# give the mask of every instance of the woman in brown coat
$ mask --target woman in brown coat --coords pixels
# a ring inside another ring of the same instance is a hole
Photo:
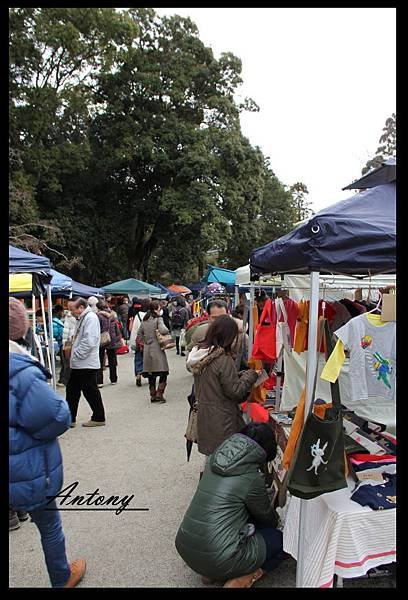
[[[148,375],[150,395],[151,402],[163,403],[167,401],[162,397],[167,384],[167,378],[169,371],[167,359],[165,351],[161,349],[156,336],[157,328],[161,334],[168,334],[169,331],[164,324],[162,317],[160,316],[161,308],[159,302],[155,300],[150,303],[149,308],[136,334],[142,337],[144,342],[143,359],[143,373]],[[156,391],[156,380],[159,376],[159,383]]]
[[[231,346],[238,334],[238,327],[234,319],[227,315],[223,315],[214,320],[208,330],[204,341],[192,349],[187,360],[187,368],[194,374],[194,382],[195,394],[198,404],[197,428],[198,432],[198,448],[199,452],[208,456],[229,436],[240,431],[245,424],[239,404],[245,400],[258,376],[258,372],[252,369],[239,373],[231,353]]]

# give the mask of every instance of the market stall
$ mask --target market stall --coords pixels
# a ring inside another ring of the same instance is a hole
[[[306,371],[305,419],[313,400],[314,379],[317,363],[317,337],[318,309],[325,310],[325,304],[319,301],[320,274],[338,274],[368,281],[376,274],[396,273],[395,244],[396,240],[395,183],[389,183],[371,188],[326,208],[285,236],[253,251],[250,262],[252,275],[270,273],[310,274],[310,301],[305,326],[308,336],[308,347]],[[289,505],[284,534],[284,548],[297,559],[297,586],[331,586],[334,575],[349,577],[355,575],[356,571],[353,566],[359,565],[364,574],[369,567],[395,561],[395,507],[384,511],[370,509],[370,517],[358,515],[359,511],[344,489],[341,501],[338,505],[330,505],[334,492],[309,500],[292,499]],[[359,529],[359,523],[364,522],[370,530],[381,531],[381,551],[371,543],[375,536],[346,535],[350,528]],[[349,553],[341,558],[341,549],[348,545]],[[310,573],[321,573],[322,577],[310,577]],[[350,555],[354,556],[354,561],[349,562]],[[325,534],[319,537],[324,529]]]
[[[16,247],[9,245],[9,274],[31,274],[32,292],[32,303],[35,308],[35,297],[39,297],[43,319],[45,323],[45,316],[44,295],[47,294],[48,304],[48,331],[52,332],[53,328],[52,323],[52,310],[51,281],[52,277],[50,260],[45,257],[33,254]],[[47,332],[47,326],[44,329],[44,339],[47,365],[52,375],[51,383],[54,389],[56,388],[55,363],[54,346],[50,343]],[[35,309],[33,315],[33,334],[35,331]]]
[[[163,291],[159,288],[148,283],[130,277],[129,279],[118,281],[105,286],[101,289],[107,294],[118,295],[128,295],[130,299],[135,296],[140,297],[164,297]]]

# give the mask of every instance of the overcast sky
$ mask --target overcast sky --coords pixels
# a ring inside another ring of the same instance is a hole
[[[190,16],[199,29],[200,40],[213,49],[216,59],[223,52],[232,52],[243,61],[242,77],[244,82],[239,91],[240,95],[252,97],[261,109],[258,113],[244,113],[241,118],[242,131],[254,145],[258,145],[271,160],[271,167],[282,183],[290,185],[300,180],[307,185],[314,210],[318,210],[348,196],[351,192],[342,192],[341,188],[361,176],[361,169],[376,151],[385,121],[396,110],[396,8],[155,8],[158,14]]]

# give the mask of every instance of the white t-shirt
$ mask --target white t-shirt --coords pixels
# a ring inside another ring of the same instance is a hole
[[[373,398],[381,398],[387,401],[393,401],[395,394],[396,362],[396,322],[388,322],[378,326],[370,323],[366,315],[362,314],[352,319],[335,332],[336,336],[342,341],[346,349],[350,350],[350,385],[351,399],[355,401]]]

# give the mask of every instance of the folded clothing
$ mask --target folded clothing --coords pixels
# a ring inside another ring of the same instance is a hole
[[[378,482],[373,483],[372,480],[363,481],[356,488],[351,497],[352,500],[358,503],[362,506],[368,506],[374,510],[382,510],[396,507],[397,502],[396,495],[396,474],[384,473],[383,474],[384,483]]]

